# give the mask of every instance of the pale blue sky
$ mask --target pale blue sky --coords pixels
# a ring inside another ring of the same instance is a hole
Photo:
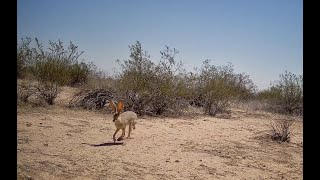
[[[249,75],[260,90],[269,87],[270,82],[278,79],[280,74],[286,70],[296,74],[302,74],[303,70],[303,0],[17,0],[17,26],[18,38],[27,36],[32,38],[36,37],[44,44],[48,44],[49,40],[56,41],[60,38],[66,45],[71,41],[79,46],[79,50],[85,51],[82,56],[87,62],[92,61],[101,69],[110,73],[119,67],[115,59],[129,59],[129,46],[138,40],[156,62],[160,57],[159,51],[164,49],[165,45],[180,50],[177,59],[183,62],[187,70],[191,70],[195,67],[200,67],[204,59],[211,59],[214,65],[227,65],[228,61],[233,64],[236,72],[243,72]]]

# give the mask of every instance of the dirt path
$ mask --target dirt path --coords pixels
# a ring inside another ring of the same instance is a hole
[[[266,139],[262,136],[266,130],[270,117],[249,115],[244,113],[239,113],[231,119],[221,119],[209,117],[200,117],[195,119],[151,118],[139,119],[135,129],[132,133],[132,139],[125,139],[124,145],[108,145],[107,142],[112,142],[112,138],[115,128],[110,114],[80,110],[65,109],[60,106],[55,106],[48,108],[18,109],[18,122],[17,126],[18,144],[17,150],[18,166],[18,179],[161,179],[302,179],[302,168],[303,164],[302,149],[302,121],[294,121],[294,134],[290,143],[279,144]]]

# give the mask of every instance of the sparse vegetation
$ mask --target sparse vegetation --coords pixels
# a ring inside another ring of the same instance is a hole
[[[23,37],[20,42],[20,43],[17,44],[17,78],[24,78],[28,72],[32,58],[32,51],[30,47],[31,40],[32,39],[27,37],[27,38],[24,39]]]
[[[286,71],[284,74],[280,74],[280,80],[276,81],[268,90],[263,91],[258,94],[258,98],[261,100],[264,100],[268,102],[270,111],[279,113],[295,115],[302,115],[303,111],[303,76],[301,75],[296,75],[290,72]]]
[[[271,122],[270,125],[271,133],[270,135],[271,139],[280,142],[290,142],[290,140],[292,133],[292,128],[293,121],[291,120],[276,120],[278,121]]]
[[[137,41],[135,45],[130,46],[131,54],[130,59],[122,62],[118,61],[123,69],[119,75],[119,88],[126,100],[129,109],[137,112],[141,115],[147,113],[150,115],[160,115],[166,112],[173,114],[177,114],[190,103],[199,106],[204,107],[205,113],[213,116],[221,112],[225,112],[231,103],[249,96],[255,91],[255,87],[248,75],[242,74],[234,74],[232,65],[224,66],[217,66],[211,65],[209,60],[204,61],[204,65],[198,73],[186,73],[183,68],[183,64],[179,61],[175,60],[175,55],[179,52],[175,49],[170,49],[167,45],[165,51],[160,51],[161,55],[161,61],[157,64],[152,62],[147,52],[143,50],[140,43]]]
[[[112,77],[102,71],[98,71],[93,63],[85,63],[83,59],[80,63],[79,58],[83,53],[83,51],[79,52],[77,46],[70,42],[69,46],[65,49],[62,41],[55,42],[49,41],[49,46],[46,50],[36,37],[33,48],[31,38],[22,38],[20,42],[17,46],[17,78],[22,78],[33,79],[37,81],[34,86],[22,85],[18,85],[18,101],[28,102],[30,96],[35,95],[49,104],[53,104],[60,90],[61,86],[67,85],[76,86],[93,91],[98,90],[104,90],[110,92],[115,99],[123,99],[126,103],[125,110],[131,110],[141,115],[147,114],[150,115],[179,115],[186,108],[191,105],[203,109],[203,113],[214,116],[220,113],[228,113],[231,105],[251,99],[267,104],[269,108],[272,112],[292,114],[302,114],[303,108],[303,102],[302,77],[288,72],[280,76],[280,80],[275,82],[269,89],[259,92],[254,96],[256,92],[256,87],[248,75],[241,73],[235,73],[232,64],[221,66],[211,64],[210,60],[205,60],[202,66],[194,72],[185,72],[182,62],[177,60],[176,55],[180,52],[167,46],[161,52],[161,59],[157,62],[152,60],[151,56],[142,47],[141,43],[138,41],[129,47],[130,51],[130,58],[126,60],[116,60],[121,67],[117,75]]]
[[[93,65],[89,63],[79,62],[78,59],[83,52],[78,52],[78,47],[71,42],[66,51],[62,41],[55,42],[49,41],[49,46],[46,51],[44,47],[39,41],[36,37],[35,40],[35,47],[31,47],[32,39],[27,37],[26,40],[22,38],[20,44],[18,42],[17,49],[17,78],[21,78],[25,77],[25,74],[31,74],[32,76],[39,83],[35,86],[38,92],[37,94],[41,99],[45,100],[48,104],[52,105],[60,90],[60,87],[64,85],[69,85],[73,86],[86,82],[92,66]],[[27,100],[25,97],[25,101]]]
[[[197,83],[196,88],[197,90],[193,93],[197,96],[196,98],[197,104],[204,107],[205,114],[208,114],[214,116],[218,113],[226,112],[227,108],[230,107],[231,103],[236,102],[240,100],[245,99],[252,95],[255,91],[256,88],[249,76],[244,74],[235,74],[232,64],[225,66],[216,66],[210,64],[210,60],[204,61],[199,74],[196,79]]]
[[[37,93],[37,89],[35,87],[32,83],[31,81],[22,81],[17,84],[17,98],[18,102],[22,102],[26,103],[30,100],[29,99],[31,96],[36,94]]]

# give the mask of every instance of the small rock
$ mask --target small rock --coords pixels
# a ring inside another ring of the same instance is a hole
[[[175,162],[181,162],[179,160],[175,160]]]

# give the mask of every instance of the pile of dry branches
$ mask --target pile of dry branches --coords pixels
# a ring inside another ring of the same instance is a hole
[[[69,108],[74,107],[82,107],[86,109],[91,109],[95,108],[96,109],[100,109],[105,106],[105,104],[113,98],[113,96],[112,92],[109,91],[104,89],[97,89],[93,90],[85,90],[78,92],[80,93],[75,94],[71,101],[69,103]]]

